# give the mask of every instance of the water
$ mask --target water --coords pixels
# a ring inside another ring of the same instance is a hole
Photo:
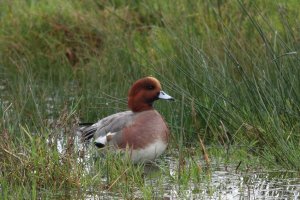
[[[256,170],[242,170],[236,170],[237,166],[221,164],[212,161],[210,169],[201,169],[198,174],[191,175],[191,178],[184,181],[178,181],[178,152],[170,152],[157,160],[154,164],[144,166],[144,187],[151,188],[151,195],[158,199],[167,199],[171,200],[184,199],[209,199],[234,200],[247,199],[251,200],[258,199],[293,199],[295,200],[300,199],[300,179],[299,174],[295,171],[268,171],[262,168],[251,167]],[[122,194],[114,193],[105,189],[97,191],[87,191],[83,198],[89,200],[100,199],[122,199]],[[80,146],[80,148],[85,148],[85,160],[95,159],[95,149],[93,145],[84,146]],[[138,188],[134,188],[132,196],[136,199],[143,199],[143,192]],[[86,173],[93,173],[93,166],[86,165]],[[183,166],[184,170],[189,170],[189,160],[186,158],[186,162]],[[106,181],[106,177],[100,177],[105,185]],[[61,152],[64,145],[60,144],[58,147]],[[205,166],[205,162],[198,165]]]
[[[210,180],[206,180],[198,185],[194,184],[190,184],[190,187],[185,191],[178,193],[178,186],[172,186],[169,192],[169,199],[179,199],[183,198],[190,199],[300,199],[300,178],[293,178],[293,172],[272,172],[264,171],[258,172],[236,173],[234,169],[229,169],[223,166],[216,169],[212,169]]]
[[[235,170],[236,166],[227,166],[218,164],[218,166],[212,165],[212,169],[199,175],[201,177],[201,181],[197,183],[192,182],[188,183],[187,189],[180,189],[180,185],[169,182],[165,194],[164,198],[171,199],[229,199],[227,200],[236,199],[300,199],[300,179],[296,172],[290,171],[260,171],[238,172]],[[177,161],[173,158],[169,158],[169,164],[171,173],[176,169]]]
[[[300,179],[298,174],[293,171],[263,171],[265,170],[242,172],[244,171],[236,171],[236,166],[231,166],[220,164],[212,164],[211,170],[205,170],[199,173],[200,181],[195,181],[191,180],[184,184],[179,184],[178,181],[173,180],[177,178],[176,174],[178,171],[178,161],[177,157],[164,157],[157,162],[157,165],[149,165],[145,166],[145,175],[144,184],[152,189],[152,195],[157,199],[167,199],[171,200],[184,199],[209,199],[234,200],[247,199],[251,200],[258,199],[296,199],[300,199]],[[85,196],[86,199],[121,199],[122,195],[115,193],[109,193],[107,191]],[[143,193],[137,188],[133,195],[135,199],[143,199]],[[160,174],[168,174],[170,175],[163,178],[157,178],[157,175],[152,175],[156,173]],[[167,172],[161,172],[167,169]]]

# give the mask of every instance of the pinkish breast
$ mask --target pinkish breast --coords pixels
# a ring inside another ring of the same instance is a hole
[[[123,142],[117,147],[121,148],[125,148],[128,146],[133,149],[142,149],[153,143],[154,143],[158,140],[163,142],[167,144],[169,137],[169,130],[164,120],[160,114],[155,110],[149,110],[147,111],[137,112],[130,126],[123,129],[123,139],[122,137]]]

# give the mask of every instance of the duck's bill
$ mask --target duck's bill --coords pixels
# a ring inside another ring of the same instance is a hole
[[[170,96],[166,93],[164,91],[160,91],[160,93],[158,97],[159,99],[168,100],[174,100],[174,98]]]

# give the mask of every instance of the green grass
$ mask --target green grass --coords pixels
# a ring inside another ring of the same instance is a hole
[[[1,116],[0,177],[1,192],[4,198],[35,198],[51,191],[63,196],[74,195],[80,198],[84,194],[78,191],[93,191],[99,188],[105,192],[111,185],[110,192],[121,194],[126,198],[132,198],[133,188],[140,188],[145,199],[153,197],[154,186],[146,186],[140,176],[142,170],[120,160],[108,172],[106,167],[92,160],[78,162],[80,151],[73,145],[75,124],[79,121],[94,121],[110,114],[127,109],[126,104],[126,97],[128,89],[135,80],[144,76],[153,75],[160,79],[164,90],[177,99],[175,103],[158,102],[154,105],[166,119],[172,131],[172,139],[169,151],[180,149],[176,180],[166,172],[168,167],[163,167],[164,176],[184,187],[190,179],[199,181],[197,175],[203,173],[197,164],[202,155],[198,139],[200,136],[207,146],[211,146],[209,153],[211,159],[218,162],[236,164],[242,161],[242,167],[251,164],[249,158],[267,168],[281,168],[299,171],[300,111],[299,26],[300,20],[299,11],[300,7],[297,0],[257,1],[176,1],[176,4],[169,0],[163,1],[92,1],[12,1],[6,0],[0,6],[0,112]],[[190,169],[181,168],[181,158],[192,159]],[[56,141],[64,137],[63,154],[57,150]],[[90,164],[95,174],[86,174],[85,169],[86,162]],[[109,180],[105,183],[98,178],[104,176]],[[157,179],[162,188],[163,180]],[[127,176],[120,176],[125,170]]]

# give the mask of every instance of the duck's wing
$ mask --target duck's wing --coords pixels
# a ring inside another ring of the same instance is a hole
[[[114,114],[104,118],[93,124],[89,126],[85,126],[80,128],[79,131],[81,132],[82,138],[85,142],[93,137],[96,138],[103,136],[105,136],[109,133],[114,133],[119,132],[125,127],[132,122],[134,114],[132,111],[124,111],[126,112],[122,112]]]

